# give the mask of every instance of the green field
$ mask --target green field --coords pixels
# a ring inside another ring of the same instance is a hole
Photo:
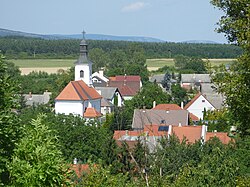
[[[41,67],[45,68],[60,67],[70,67],[74,65],[75,59],[19,59],[17,60],[7,60],[11,62],[12,62],[17,66],[21,68],[28,68]]]
[[[172,59],[147,59],[146,63],[149,68],[153,67],[157,67],[159,68],[165,66],[165,65],[170,66],[174,66],[174,60]],[[208,60],[211,64],[212,67],[217,66],[223,64],[229,64],[236,60],[234,59],[203,59],[204,61]]]
[[[21,68],[40,68],[38,67],[45,68],[50,68],[57,67],[55,68],[66,67],[70,67],[74,66],[75,59],[20,59],[16,60],[12,59],[14,60],[8,60],[10,61],[14,63],[15,63],[15,65]],[[174,66],[174,60],[172,59],[166,59],[162,58],[164,59],[147,59],[146,63],[149,69],[152,68],[158,68],[162,67],[166,65],[169,66]],[[235,59],[208,59],[211,64],[212,68],[213,66],[217,66],[221,64],[228,64],[232,63]]]

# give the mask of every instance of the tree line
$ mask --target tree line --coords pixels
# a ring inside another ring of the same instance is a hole
[[[235,45],[223,44],[200,44],[178,43],[172,43],[168,42],[164,43],[154,43],[138,42],[116,41],[107,41],[89,40],[89,49],[98,48],[102,49],[105,53],[109,53],[112,50],[116,49],[125,50],[131,43],[139,46],[144,49],[146,58],[172,58],[178,55],[182,55],[191,57],[214,58],[236,58],[242,54],[242,49]],[[76,58],[79,53],[79,46],[80,40],[73,39],[57,40],[48,40],[36,38],[32,38],[15,36],[9,37],[0,37],[0,49],[7,59],[12,59],[19,58],[17,59],[34,58]]]

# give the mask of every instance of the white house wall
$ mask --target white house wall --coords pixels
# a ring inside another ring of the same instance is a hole
[[[211,103],[209,103],[205,97],[201,95],[201,96],[192,103],[192,105],[190,105],[187,109],[187,110],[195,115],[199,118],[203,120],[203,115],[204,109],[205,107],[206,111],[210,110],[214,110],[215,109]]]
[[[83,116],[83,114],[84,110],[82,101],[56,101],[55,104],[55,113],[58,114],[64,114],[68,115],[71,114]]]
[[[116,106],[121,107],[123,103],[123,99],[119,92],[115,92],[115,96],[116,95],[118,99],[118,104],[117,102],[118,105]],[[115,97],[114,95],[111,101],[112,105],[113,103],[114,105]]]

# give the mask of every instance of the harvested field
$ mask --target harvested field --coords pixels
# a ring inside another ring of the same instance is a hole
[[[40,68],[36,67],[38,68],[20,68],[20,70],[22,75],[26,75],[34,71],[37,72],[41,71],[49,73],[50,74],[59,72],[57,71],[59,70],[66,70],[70,68],[68,67],[58,67],[50,68],[38,67]]]

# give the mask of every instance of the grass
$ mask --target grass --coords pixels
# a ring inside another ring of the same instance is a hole
[[[165,66],[165,65],[170,66],[174,66],[174,60],[172,59],[147,59],[146,63],[149,68],[155,67],[159,68]],[[234,59],[208,59],[212,67],[221,65],[222,64],[229,64],[236,60]],[[207,60],[207,59],[203,59],[203,60]]]
[[[11,60],[7,60],[13,63],[20,68],[37,68],[42,67],[40,68],[64,67],[69,67],[73,66],[76,59],[20,59],[14,60],[15,59]]]
[[[75,63],[76,59],[19,59],[15,60],[8,60],[16,64],[15,65],[21,68],[55,68],[66,67],[70,67],[74,66],[74,61]],[[146,63],[149,69],[157,69],[166,65],[169,66],[174,66],[174,61],[173,59],[169,59],[163,58],[161,59],[147,59]],[[217,66],[221,64],[227,64],[231,63],[236,59],[208,59],[211,64],[212,67]]]

